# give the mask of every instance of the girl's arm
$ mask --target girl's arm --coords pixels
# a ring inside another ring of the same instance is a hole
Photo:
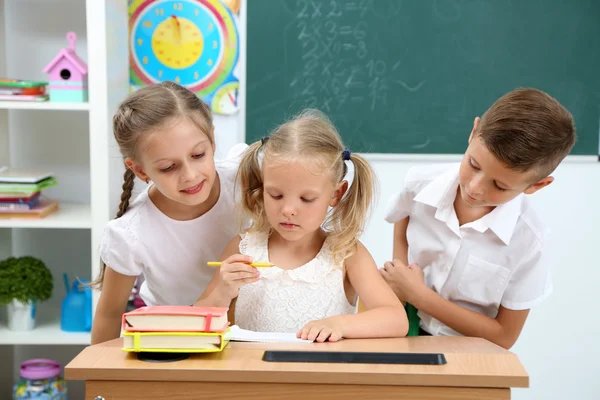
[[[224,250],[220,258],[223,263],[221,266],[216,268],[212,279],[204,292],[193,306],[204,306],[231,307],[233,299],[237,297],[239,287],[245,284],[253,282],[258,279],[258,274],[257,270],[246,263],[252,262],[251,257],[239,254],[239,245],[241,238],[237,235],[229,243]]]
[[[321,342],[326,340],[335,341],[341,338],[367,338],[390,337],[401,337],[406,335],[408,330],[408,320],[403,306],[397,297],[381,276],[374,260],[366,248],[359,241],[356,253],[346,260],[345,264],[347,275],[352,286],[357,293],[366,310],[357,314],[336,316],[317,321],[311,321],[296,335],[302,339],[315,340]]]
[[[404,308],[392,290],[382,277],[372,256],[362,243],[358,241],[356,253],[346,260],[346,267],[347,275],[352,286],[357,293],[367,311],[353,315],[341,316],[345,320],[342,325],[343,337],[350,338],[383,337],[397,337],[406,336],[408,329],[408,322]]]
[[[120,337],[122,314],[125,312],[128,300],[136,280],[136,276],[129,276],[118,273],[108,266],[105,267],[103,286],[95,314],[91,334],[91,345],[96,344]]]

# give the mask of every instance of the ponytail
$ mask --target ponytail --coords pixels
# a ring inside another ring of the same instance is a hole
[[[263,181],[259,157],[262,148],[269,143],[266,140],[258,141],[249,146],[242,159],[239,166],[236,179],[239,183],[242,191],[240,201],[243,215],[250,220],[251,224],[247,231],[262,231],[268,228],[268,223],[264,214]]]
[[[135,175],[131,169],[125,166],[124,181],[122,187],[123,191],[121,197],[121,201],[119,205],[119,210],[116,215],[116,218],[120,218],[127,211],[134,186]],[[100,272],[97,278],[88,285],[94,289],[101,290],[103,283],[106,265],[104,262],[100,261]]]
[[[358,239],[363,232],[365,224],[369,217],[373,207],[372,200],[377,190],[377,182],[374,171],[366,159],[359,155],[352,153],[348,157],[354,166],[354,176],[351,184],[347,192],[338,205],[334,207],[332,212],[326,223],[331,232],[333,248],[333,253],[337,261],[346,259],[352,255],[356,250]],[[344,173],[347,167],[344,164]]]

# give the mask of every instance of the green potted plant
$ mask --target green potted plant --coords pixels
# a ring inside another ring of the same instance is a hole
[[[20,331],[33,329],[35,322],[36,307],[39,302],[46,301],[51,297],[53,289],[53,278],[51,272],[41,260],[30,256],[11,257],[0,262],[0,305],[7,305],[8,325],[9,329]]]

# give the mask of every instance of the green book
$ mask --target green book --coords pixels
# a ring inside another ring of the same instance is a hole
[[[35,183],[0,183],[0,193],[9,192],[17,192],[21,193],[26,192],[35,192],[57,185],[58,183],[54,177],[50,177]]]
[[[16,79],[0,78],[0,87],[11,87],[30,88],[44,86],[48,84],[48,82],[39,81],[25,80]]]

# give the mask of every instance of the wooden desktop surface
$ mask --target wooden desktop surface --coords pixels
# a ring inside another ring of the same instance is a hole
[[[145,390],[157,397],[161,391],[175,399],[210,398],[220,391],[227,390],[238,394],[232,398],[268,399],[286,395],[288,399],[311,397],[315,399],[327,392],[327,398],[364,396],[360,389],[377,390],[380,400],[389,391],[391,397],[407,393],[417,399],[434,398],[418,396],[427,387],[431,396],[439,389],[441,398],[484,398],[509,399],[511,387],[528,387],[529,379],[527,373],[516,355],[483,339],[460,337],[409,337],[411,338],[345,340],[335,343],[255,343],[231,342],[221,353],[195,354],[183,361],[164,363],[139,362],[135,354],[121,351],[122,338],[86,348],[65,367],[65,377],[69,380],[87,380],[86,392],[113,390],[113,397],[102,396],[107,400],[126,398],[141,399]],[[387,352],[444,353],[447,365],[334,364],[322,363],[278,363],[262,361],[263,352],[268,350],[354,351]],[[116,395],[118,390],[129,390],[135,392],[123,397]],[[183,392],[192,391],[194,395],[178,397],[177,390]],[[201,386],[206,397],[201,397],[198,391]],[[93,399],[96,394],[90,392],[86,398]],[[167,390],[163,385],[176,382]],[[256,397],[248,396],[249,390],[256,393]],[[244,393],[235,391],[244,389]]]

